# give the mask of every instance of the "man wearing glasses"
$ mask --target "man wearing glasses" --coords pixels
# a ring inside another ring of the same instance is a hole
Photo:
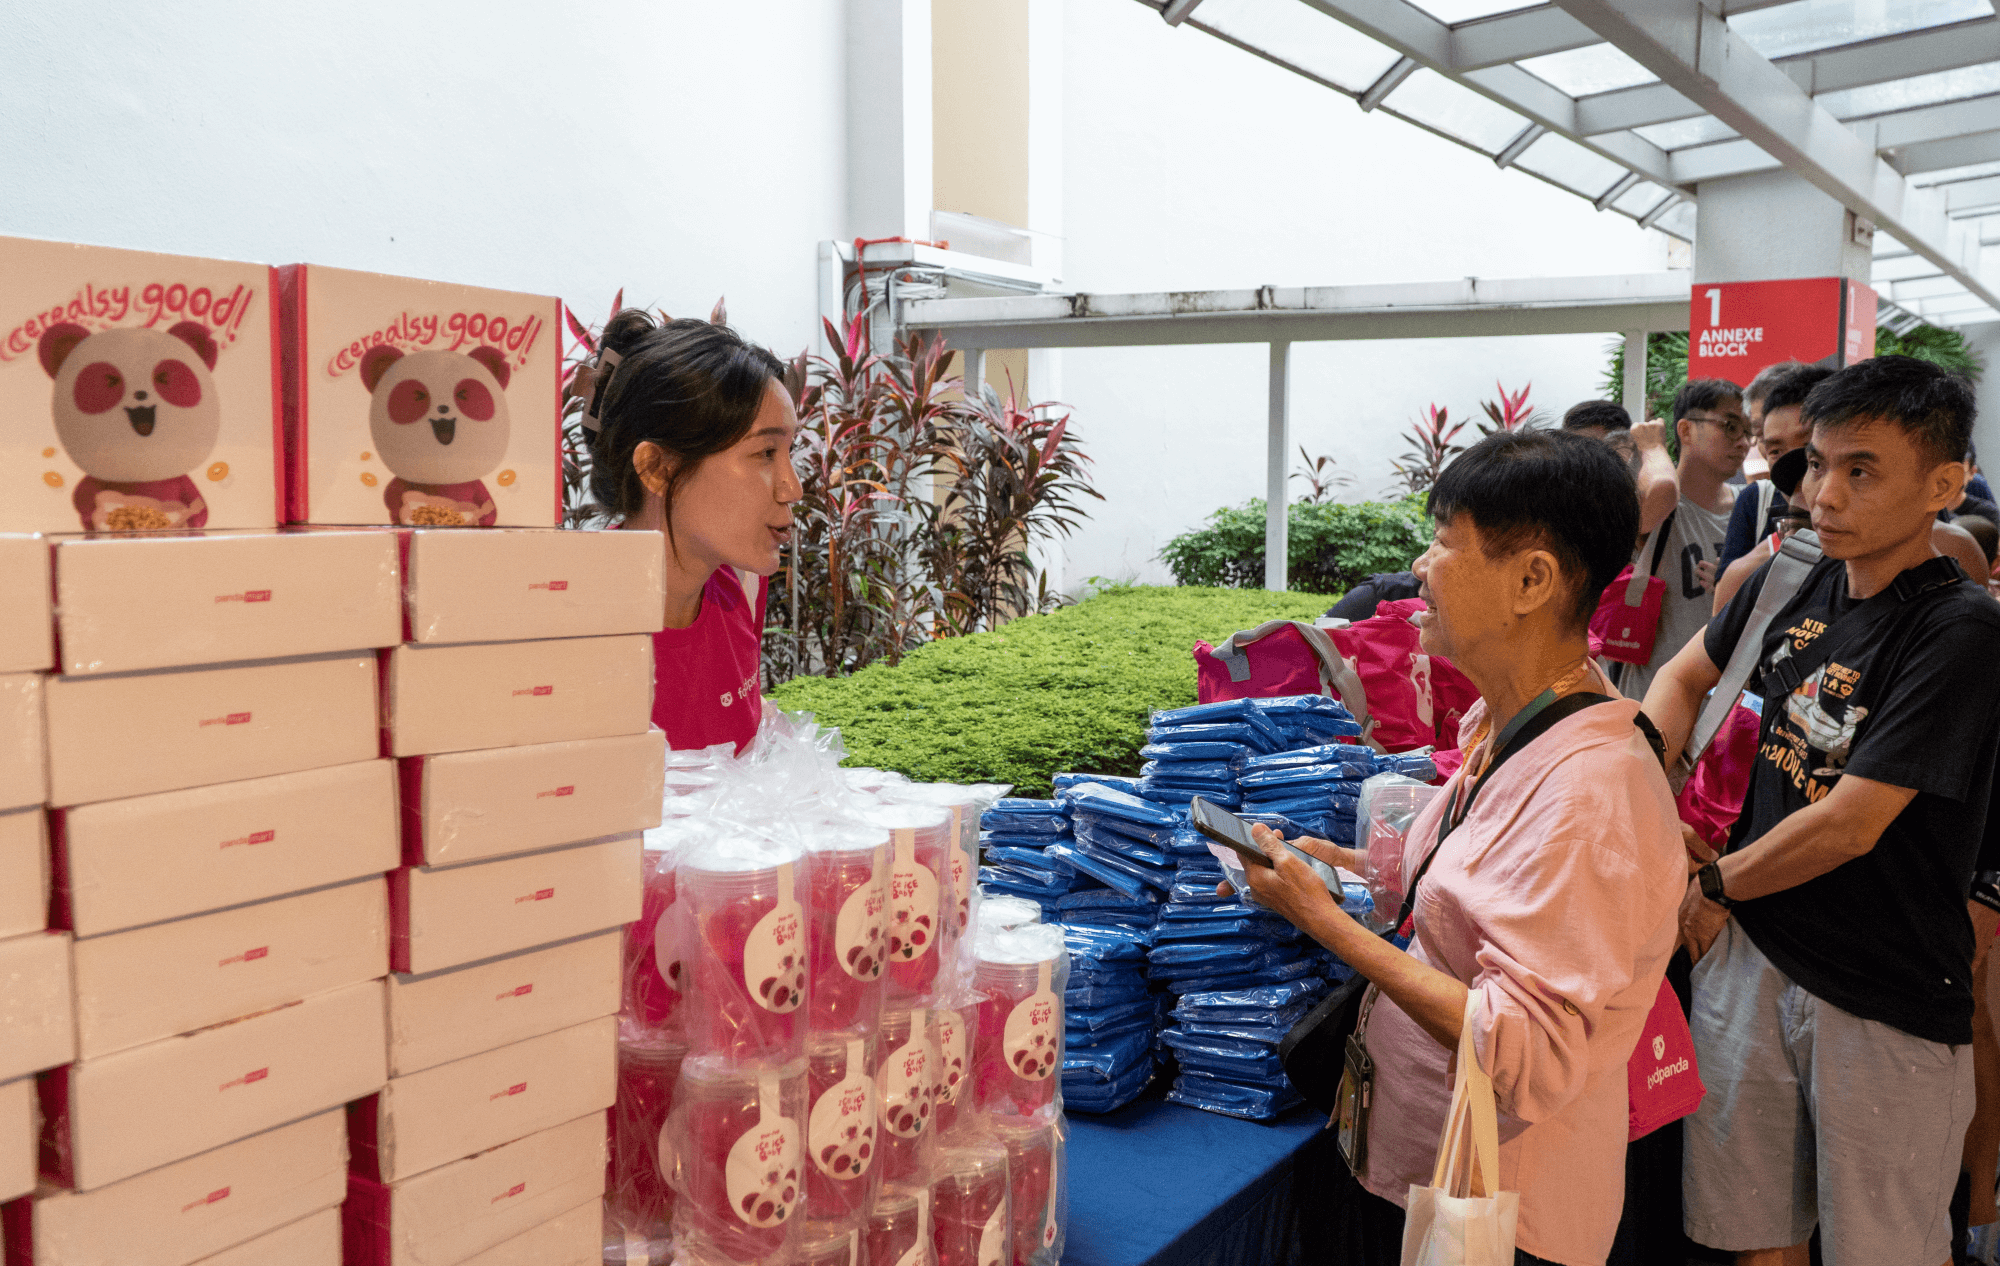
[[[1744,410],[1742,388],[1724,379],[1699,379],[1684,384],[1673,399],[1672,412],[1678,455],[1674,468],[1679,498],[1670,516],[1644,540],[1633,566],[1661,578],[1665,587],[1653,656],[1647,665],[1619,664],[1614,680],[1626,697],[1643,699],[1656,671],[1708,625],[1714,583],[1736,491],[1725,484],[1741,467],[1752,443],[1752,429]]]

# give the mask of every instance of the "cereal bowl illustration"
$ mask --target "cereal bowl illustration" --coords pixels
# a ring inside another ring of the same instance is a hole
[[[497,509],[482,479],[500,465],[509,445],[511,422],[505,391],[512,371],[500,349],[483,345],[467,353],[437,350],[408,353],[386,343],[370,349],[360,360],[360,382],[371,394],[370,431],[380,458],[395,476],[385,489],[384,500],[393,523],[408,526],[493,526],[497,521]]]
[[[76,323],[59,323],[44,331],[37,346],[41,365],[53,380],[52,411],[56,434],[69,458],[86,473],[71,497],[85,531],[136,531],[203,527],[209,510],[189,473],[205,464],[220,434],[221,415],[212,372],[218,357],[218,346],[205,325],[187,320],[165,330],[121,327],[94,332]]]

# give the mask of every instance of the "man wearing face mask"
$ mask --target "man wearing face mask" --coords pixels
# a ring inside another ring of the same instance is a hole
[[[1760,454],[1772,470],[1786,453],[1805,447],[1811,431],[1801,418],[1801,408],[1812,387],[1835,371],[1823,366],[1784,362],[1761,371],[1745,395],[1753,420],[1761,417]],[[1718,575],[1769,535],[1786,509],[1785,495],[1768,479],[1755,482],[1737,494],[1717,568]]]

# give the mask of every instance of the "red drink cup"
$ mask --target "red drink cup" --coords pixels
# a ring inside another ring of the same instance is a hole
[[[1029,1125],[995,1122],[995,1136],[1006,1150],[1009,1179],[1013,1247],[1012,1266],[1027,1266],[1031,1259],[1056,1246],[1061,1234],[1058,1194],[1055,1128],[1052,1124]]]
[[[806,1029],[807,943],[803,903],[805,867],[801,848],[755,839],[729,839],[697,849],[681,861],[677,892],[691,933],[685,958],[693,986],[686,1010],[691,1054],[728,1056],[737,1061],[785,1062],[802,1056]]]
[[[886,831],[827,829],[809,842],[807,864],[810,891],[808,913],[811,978],[808,1025],[811,1033],[873,1031],[879,1023],[887,964],[889,867]]]
[[[933,1011],[933,1028],[938,1050],[938,1093],[934,1108],[935,1127],[941,1138],[954,1133],[962,1123],[970,1123],[973,1118],[970,1108],[971,1060],[978,1025],[979,1003],[975,1001]]]
[[[937,1052],[927,1010],[888,1012],[884,1013],[877,1076],[878,1132],[880,1164],[885,1182],[919,1182],[925,1180],[934,1149],[934,1106],[937,1094]]]
[[[938,1175],[932,1186],[932,1222],[939,1266],[1010,1266],[1012,1258],[1007,1153],[1003,1147],[990,1141],[971,1146],[945,1149],[937,1159]]]
[[[890,927],[888,982],[885,1006],[900,1009],[925,1005],[931,1000],[942,964],[949,961],[955,941],[945,914],[950,881],[950,858],[953,847],[950,813],[945,809],[918,805],[889,805],[871,812],[868,824],[891,831]]]
[[[723,1261],[748,1263],[791,1248],[802,1223],[807,1070],[803,1058],[782,1066],[742,1067],[722,1057],[710,1056],[685,1059],[664,1141],[671,1143],[680,1198],[678,1212],[683,1227],[705,1241]]]
[[[919,1187],[884,1186],[868,1218],[866,1238],[869,1266],[929,1266],[932,1260],[928,1188]]]
[[[660,1168],[660,1137],[673,1103],[675,1086],[686,1051],[684,1044],[658,1044],[637,1046],[620,1044],[618,1060],[619,1079],[617,1099],[611,1113],[609,1135],[610,1171],[606,1203],[608,1216],[628,1235],[647,1241],[665,1241],[670,1235],[675,1196]]]
[[[972,989],[980,998],[973,1062],[974,1107],[982,1113],[998,1116],[1028,1116],[1047,1109],[1053,1102],[1062,1056],[1063,1015],[1057,974],[1063,947],[1060,926],[1035,924],[980,937]]]
[[[864,1243],[865,1221],[857,1220],[856,1224],[843,1226],[808,1222],[801,1243],[793,1260],[796,1266],[862,1266],[860,1254]]]
[[[808,1046],[809,1108],[808,1112],[806,1196],[808,1216],[816,1222],[854,1226],[866,1214],[879,1187],[881,1168],[876,1162],[878,1123],[876,1104],[876,1036],[858,1035],[813,1035]]]
[[[632,1022],[628,1027],[647,1033],[676,1033],[684,1026],[679,1011],[686,983],[683,977],[681,908],[676,903],[675,853],[648,848],[642,854],[644,894],[640,919],[627,927],[624,953],[625,1017]]]
[[[951,882],[947,909],[950,914],[950,928],[954,935],[962,935],[970,922],[971,899],[979,858],[979,818],[984,800],[974,789],[954,784],[916,784],[900,790],[904,802],[933,805],[947,809],[951,816],[952,850],[948,864]]]

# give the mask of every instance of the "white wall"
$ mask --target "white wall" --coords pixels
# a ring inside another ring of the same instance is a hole
[[[0,96],[0,233],[273,262],[308,261],[562,296],[594,323],[622,285],[628,300],[700,317],[726,292],[732,322],[786,356],[808,344],[815,319],[815,241],[846,232],[843,5],[825,0],[760,0],[755,4],[590,0],[559,6],[512,0],[364,0],[314,7],[235,0],[191,8],[84,0],[59,5],[0,0],[8,59]]]
[[[1665,239],[1522,173],[1499,171],[1490,160],[1385,115],[1362,113],[1353,101],[1187,27],[1176,30],[1133,0],[1068,0],[1064,116],[1066,284],[1090,291],[1187,289],[1652,271],[1666,267]],[[1219,507],[1263,495],[1267,350],[1251,346],[1064,350],[1060,388],[1093,455],[1105,502],[1067,549],[1066,576],[1071,588],[1092,576],[1170,581],[1155,555],[1163,543]],[[1512,389],[1533,381],[1533,401],[1556,411],[1598,394],[1608,335],[1299,344],[1294,349],[1294,439],[1313,453],[1334,452],[1370,497],[1388,486],[1402,431],[1429,401],[1446,405],[1454,418],[1473,415],[1499,379]]]

